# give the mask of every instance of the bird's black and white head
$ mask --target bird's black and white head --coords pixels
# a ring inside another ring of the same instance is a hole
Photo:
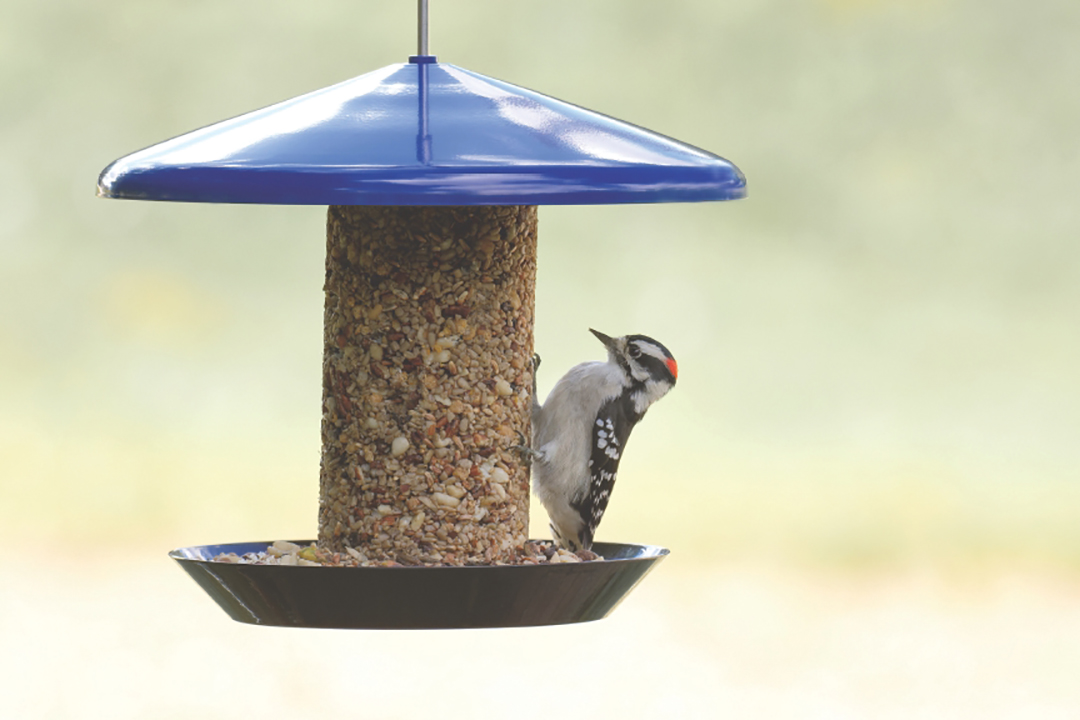
[[[589,329],[607,348],[610,362],[619,366],[625,377],[624,383],[630,391],[635,410],[640,416],[653,403],[665,395],[676,383],[678,371],[677,364],[669,350],[662,343],[643,335],[630,335],[614,338],[595,330]]]

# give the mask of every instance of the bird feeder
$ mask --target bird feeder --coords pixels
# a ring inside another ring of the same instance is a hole
[[[170,554],[235,620],[257,624],[349,628],[498,627],[576,622],[604,618],[668,551],[654,546],[596,543],[597,561],[559,564],[522,564],[528,534],[529,474],[513,446],[530,435],[537,205],[716,201],[744,197],[746,180],[735,166],[714,154],[568,103],[437,60],[427,49],[427,0],[419,0],[419,51],[408,60],[166,141],[112,162],[99,176],[98,195],[111,198],[200,202],[328,205],[324,330],[322,448],[317,546],[321,556],[359,556],[364,566],[243,564],[214,560],[268,550],[269,542],[201,546],[178,549]]]

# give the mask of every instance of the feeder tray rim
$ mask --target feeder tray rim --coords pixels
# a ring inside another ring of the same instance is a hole
[[[228,552],[239,554],[238,549],[242,547],[270,547],[274,541],[248,541],[183,547],[172,550],[167,554],[171,559],[202,562],[233,566],[297,568],[309,570],[319,569],[328,570],[435,570],[458,571],[463,570],[550,567],[560,566],[573,567],[583,564],[625,562],[650,558],[662,558],[670,554],[670,550],[661,546],[626,543],[596,542],[594,546],[601,548],[634,548],[637,554],[606,558],[601,552],[598,560],[557,563],[518,563],[450,565],[407,565],[403,564],[358,566],[342,565],[287,565],[272,563],[228,562],[215,560],[216,555],[209,554],[214,548],[228,548]],[[304,547],[317,544],[317,539],[286,541]],[[545,540],[531,539],[526,542],[550,542]],[[247,550],[244,552],[256,552],[259,550]]]

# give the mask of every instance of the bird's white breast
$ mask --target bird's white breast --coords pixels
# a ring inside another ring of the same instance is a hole
[[[558,381],[539,411],[533,417],[533,448],[541,454],[541,459],[533,465],[535,491],[550,512],[556,498],[565,497],[588,486],[589,478],[588,464],[591,453],[592,427],[598,410],[605,401],[619,394],[623,387],[624,375],[617,365],[606,362],[590,362],[575,366]]]

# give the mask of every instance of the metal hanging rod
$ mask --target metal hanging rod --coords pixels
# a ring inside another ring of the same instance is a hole
[[[429,31],[429,23],[428,0],[418,0],[418,56],[429,56],[429,45],[428,41]]]

